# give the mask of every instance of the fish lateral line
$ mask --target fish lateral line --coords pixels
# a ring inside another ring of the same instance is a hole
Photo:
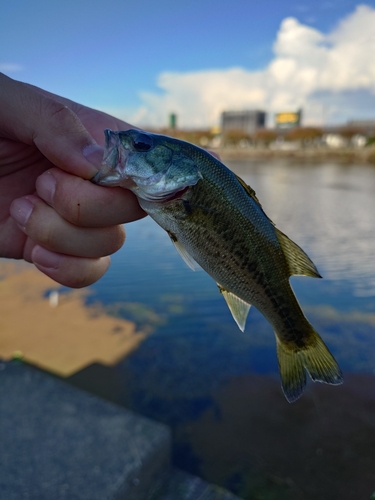
[[[181,199],[182,202],[187,213],[189,214],[193,213],[193,210],[201,210],[204,212],[215,214],[219,213],[218,211],[212,208],[205,207],[207,206],[193,204],[188,200]]]

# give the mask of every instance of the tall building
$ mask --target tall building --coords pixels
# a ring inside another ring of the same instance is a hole
[[[177,115],[174,113],[170,113],[169,116],[169,128],[173,130],[175,130],[177,127]]]
[[[256,132],[260,128],[265,128],[266,114],[264,111],[256,110],[248,110],[246,111],[224,111],[221,116],[222,128],[223,133],[224,133],[230,130],[240,130],[250,135]]]

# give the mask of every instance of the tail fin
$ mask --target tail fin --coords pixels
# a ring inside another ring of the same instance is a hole
[[[288,402],[295,402],[302,394],[306,384],[306,370],[314,382],[320,382],[335,385],[341,384],[343,380],[341,371],[337,363],[332,355],[317,332],[309,325],[311,330],[308,336],[308,341],[303,348],[294,347],[282,342],[277,335],[277,353],[283,392]]]

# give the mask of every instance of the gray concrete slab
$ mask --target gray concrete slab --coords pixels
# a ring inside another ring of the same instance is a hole
[[[142,500],[149,497],[162,480],[169,469],[170,455],[170,433],[167,427],[136,415],[120,407],[100,399],[30,367],[13,362],[0,364],[0,500],[7,500]]]
[[[240,500],[239,498],[226,490],[217,486],[210,484],[195,476],[193,476],[177,469],[172,469],[170,475],[169,479],[159,493],[155,495],[151,495],[148,500]]]

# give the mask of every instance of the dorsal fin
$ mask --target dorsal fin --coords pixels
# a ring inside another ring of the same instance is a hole
[[[260,207],[261,205],[258,199],[254,190],[241,178],[235,174],[237,179],[241,185],[245,190],[249,196],[253,198]]]
[[[286,258],[289,269],[290,275],[303,275],[313,277],[321,278],[321,276],[316,268],[314,264],[304,251],[295,243],[291,240],[283,233],[275,227],[277,237]],[[247,185],[243,179],[236,175],[237,179],[246,192],[259,206],[263,210],[254,190],[248,185]],[[265,215],[273,225],[274,224],[265,213]]]
[[[274,223],[268,216],[264,211],[262,206],[259,201],[254,190],[248,185],[247,185],[243,179],[236,175],[236,177],[238,181],[244,189],[245,191],[248,195],[250,197],[255,201],[262,211],[264,215],[269,221],[272,225],[276,225]]]
[[[290,275],[303,275],[317,278],[321,278],[321,276],[316,268],[314,264],[304,251],[295,243],[279,230],[275,228],[277,237],[286,259],[289,269]]]
[[[226,290],[221,285],[217,284],[220,292],[223,296],[226,301],[230,311],[234,319],[241,331],[244,331],[247,317],[251,304],[244,301],[233,293]]]

